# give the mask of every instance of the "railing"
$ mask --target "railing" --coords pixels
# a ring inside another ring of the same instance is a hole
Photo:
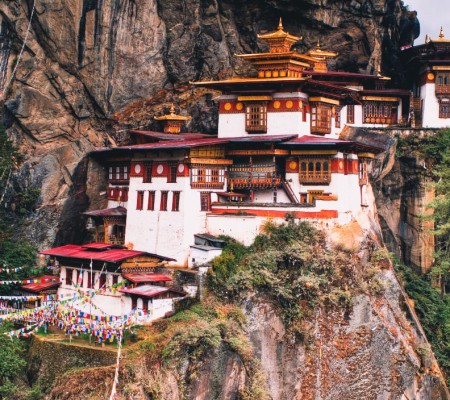
[[[324,184],[328,185],[331,181],[331,173],[329,172],[322,172],[318,173],[314,172],[300,172],[299,179],[300,179],[300,183],[305,184]]]
[[[449,94],[450,92],[450,85],[440,84],[436,84],[435,87],[435,93],[438,94]]]
[[[311,133],[314,134],[330,134],[331,132],[331,127],[325,127],[315,126],[311,126]]]
[[[124,245],[124,238],[119,238],[114,235],[110,235],[108,238],[108,243],[118,245]]]
[[[273,187],[277,187],[281,185],[281,176],[275,176],[263,177],[265,178],[251,176],[247,178],[244,177],[230,178],[228,180],[230,186],[233,186],[233,188],[260,188]]]
[[[224,186],[224,182],[191,182],[191,188],[208,189],[223,189]]]

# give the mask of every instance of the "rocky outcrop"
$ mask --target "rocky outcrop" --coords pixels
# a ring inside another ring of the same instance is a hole
[[[138,2],[127,0],[116,2],[85,0],[14,0],[0,3],[0,84],[6,85],[16,64],[20,61],[10,86],[2,86],[4,103],[3,120],[10,135],[27,158],[5,200],[9,205],[16,192],[24,189],[20,176],[28,175],[27,187],[43,187],[36,212],[27,216],[29,238],[43,248],[66,240],[80,242],[83,234],[78,227],[62,239],[57,233],[67,227],[63,220],[77,219],[79,212],[96,199],[81,196],[72,186],[78,165],[95,146],[120,142],[127,138],[113,117],[123,117],[128,126],[153,127],[152,116],[173,100],[193,116],[190,129],[213,133],[216,128],[216,103],[201,90],[192,90],[188,83],[200,79],[221,78],[242,73],[249,67],[233,54],[259,51],[265,45],[256,39],[257,33],[273,29],[281,16],[285,27],[291,34],[304,36],[299,49],[311,48],[320,40],[322,47],[340,52],[334,67],[351,71],[376,71],[381,64],[384,74],[392,74],[397,67],[395,59],[404,13],[400,0],[380,1],[277,1],[189,0],[185,2],[148,0]],[[33,11],[31,27],[22,56],[18,58]],[[38,235],[34,226],[38,224],[43,232]]]

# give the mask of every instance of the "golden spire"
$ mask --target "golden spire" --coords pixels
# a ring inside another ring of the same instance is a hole
[[[285,29],[283,27],[282,21],[282,18],[280,16],[279,23],[277,30],[281,30]]]
[[[154,119],[160,121],[164,121],[164,132],[169,133],[176,134],[181,132],[181,128],[183,124],[192,118],[189,116],[183,116],[175,114],[175,108],[172,102],[169,113],[162,116],[155,116]]]
[[[175,116],[175,108],[173,102],[171,105],[170,112],[170,116]]]
[[[444,35],[443,28],[441,25],[439,36],[439,39],[444,39]]]

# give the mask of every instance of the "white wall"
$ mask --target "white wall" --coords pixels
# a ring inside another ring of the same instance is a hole
[[[439,103],[435,93],[435,83],[427,83],[421,87],[421,99],[423,100],[422,119],[422,127],[439,128],[444,128],[450,126],[450,118],[439,118]]]

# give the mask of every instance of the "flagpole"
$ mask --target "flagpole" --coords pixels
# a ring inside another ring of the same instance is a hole
[[[89,315],[90,313],[89,324],[90,332],[89,339],[89,343],[91,346],[92,336],[92,299],[91,292],[89,292],[90,306],[90,310]],[[92,270],[93,264],[92,266],[93,262],[91,257],[90,268],[90,288],[92,292],[93,276],[93,268]]]

